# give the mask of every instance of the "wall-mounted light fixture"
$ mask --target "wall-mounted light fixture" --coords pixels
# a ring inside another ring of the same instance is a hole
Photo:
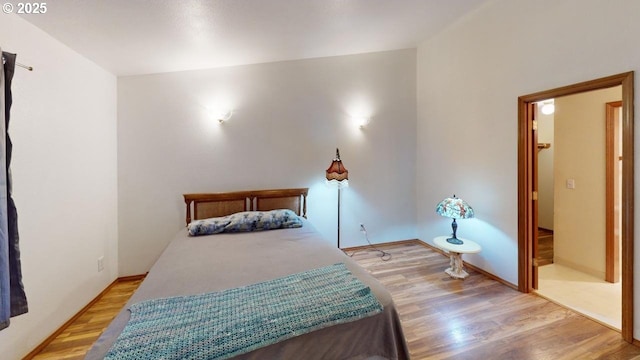
[[[206,109],[207,118],[217,120],[221,124],[229,120],[233,116],[233,112],[230,107],[224,106],[219,106],[213,105],[215,106],[207,106]]]
[[[545,115],[550,115],[554,113],[555,111],[554,99],[550,99],[550,100],[543,101],[540,106],[540,111]]]
[[[222,111],[218,111],[214,112],[214,115],[218,122],[222,124],[230,119],[233,113],[231,110],[224,110]]]
[[[353,123],[359,127],[361,129],[362,129],[368,125],[370,120],[370,118],[362,116],[360,117],[352,117],[352,119]]]

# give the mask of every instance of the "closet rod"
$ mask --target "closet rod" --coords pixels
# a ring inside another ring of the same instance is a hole
[[[16,65],[23,68],[28,70],[29,71],[33,71],[33,67],[31,66],[29,66],[16,62]]]

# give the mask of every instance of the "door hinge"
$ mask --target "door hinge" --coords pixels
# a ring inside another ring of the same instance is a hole
[[[533,120],[532,123],[532,130],[537,131],[538,129],[538,124],[537,120]]]
[[[533,191],[532,194],[532,200],[538,200],[538,193],[537,191]]]
[[[538,260],[537,258],[533,258],[532,261],[532,266],[536,267],[540,266],[538,264]]]

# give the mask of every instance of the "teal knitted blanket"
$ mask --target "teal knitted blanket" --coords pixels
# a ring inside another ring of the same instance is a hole
[[[329,266],[243,287],[212,293],[150,300],[134,304],[130,307],[131,317],[125,328],[104,359],[116,360],[133,359],[139,360],[154,359],[225,359],[319,329],[333,325],[352,321],[382,312],[382,306],[368,287],[356,278],[343,263]]]

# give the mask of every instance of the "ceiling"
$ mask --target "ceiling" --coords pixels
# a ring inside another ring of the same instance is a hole
[[[119,76],[155,73],[330,56],[353,54],[415,47],[487,0],[154,0],[55,0],[48,3],[46,15],[21,15],[25,19],[102,67]]]

